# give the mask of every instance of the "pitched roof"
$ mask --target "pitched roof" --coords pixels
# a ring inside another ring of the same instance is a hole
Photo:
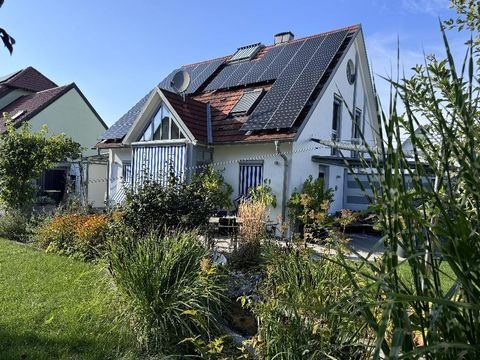
[[[41,91],[57,87],[57,85],[33,67],[28,67],[15,73],[6,76],[2,79],[0,79],[0,91],[10,89],[16,88],[36,92]]]
[[[242,61],[229,62],[229,56],[183,66],[169,74],[159,85],[181,118],[199,141],[206,141],[206,116],[204,111],[206,104],[210,102],[212,113],[213,144],[241,142],[265,141],[294,138],[297,130],[341,57],[360,29],[359,24],[349,27],[269,46],[259,46],[259,51],[254,54],[253,58]],[[144,98],[102,135],[103,142],[121,142],[148,99]],[[249,114],[231,114],[230,112],[245,90],[262,89],[267,92]],[[171,81],[175,73],[180,69],[189,73],[191,81],[187,89],[185,102],[178,100],[182,97],[172,93]]]
[[[69,85],[37,92],[29,95],[23,96],[19,98],[2,109],[2,114],[0,118],[0,133],[5,132],[5,122],[3,116],[3,112],[8,112],[10,116],[14,117],[13,122],[16,127],[20,126],[23,122],[38,113],[48,105],[74,87],[74,83]],[[14,116],[19,113],[21,115]]]

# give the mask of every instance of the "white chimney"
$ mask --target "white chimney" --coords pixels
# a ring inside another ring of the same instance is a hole
[[[275,35],[274,36],[274,43],[275,45],[288,42],[289,41],[294,39],[294,35],[292,32],[288,31],[289,32],[282,32]]]

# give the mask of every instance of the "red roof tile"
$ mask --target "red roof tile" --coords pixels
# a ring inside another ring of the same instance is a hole
[[[22,112],[22,114],[13,120],[16,127],[20,126],[23,122],[25,120],[30,118],[40,111],[54,100],[72,88],[75,84],[71,84],[66,86],[58,87],[23,96],[13,102],[2,109],[1,110],[2,115],[0,118],[0,133],[5,132],[5,122],[3,116],[3,112],[8,112],[13,118],[17,113]]]

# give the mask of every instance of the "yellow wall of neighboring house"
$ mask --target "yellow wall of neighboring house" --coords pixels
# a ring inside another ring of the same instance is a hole
[[[77,90],[73,88],[67,92],[28,121],[31,126],[33,131],[38,131],[44,124],[48,125],[49,134],[55,134],[64,133],[75,141],[81,144],[84,149],[83,156],[88,156],[97,154],[97,150],[93,149],[99,137],[105,130],[103,125],[85,102]]]

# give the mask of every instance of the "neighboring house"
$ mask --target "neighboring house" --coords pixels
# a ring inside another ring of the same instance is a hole
[[[2,113],[9,113],[15,126],[19,128],[23,123],[28,122],[34,131],[40,130],[43,125],[47,125],[49,134],[55,134],[64,133],[82,146],[83,150],[82,155],[84,159],[99,153],[95,147],[96,139],[104,132],[107,127],[101,118],[74,82],[64,86],[59,86],[31,66],[9,75],[0,78],[0,133],[5,132],[5,124]],[[63,198],[66,182],[71,181],[75,182],[76,188],[80,190],[80,163],[76,162],[73,167],[71,163],[59,164],[56,168],[46,172],[40,181],[41,190],[58,201]],[[105,197],[97,195],[97,198],[88,198],[89,202],[97,206],[102,206]],[[106,165],[102,172],[95,168],[96,176],[106,176]],[[95,187],[102,187],[98,185],[92,185],[91,193],[97,193]]]
[[[375,146],[376,116],[374,96],[361,25],[357,25],[298,39],[289,32],[275,35],[273,45],[254,44],[241,47],[232,55],[184,66],[172,72],[102,135],[98,147],[110,149],[108,194],[111,202],[119,202],[123,197],[122,185],[126,182],[135,185],[141,183],[146,173],[162,182],[171,167],[179,177],[187,180],[204,164],[210,163],[223,172],[224,179],[233,186],[235,197],[247,194],[249,188],[262,184],[264,179],[270,179],[278,205],[271,217],[285,216],[287,201],[293,191],[300,189],[307,176],[324,177],[326,186],[334,189],[334,200],[330,209],[334,212],[346,207],[358,209],[368,206],[366,198],[353,192],[353,196],[349,196],[349,184],[356,189],[356,182],[349,178],[342,156],[356,158],[362,153],[321,145],[317,141],[328,140],[337,143],[360,144],[361,132],[371,146]],[[171,85],[173,77],[180,70],[188,72],[191,82],[183,95],[175,93]],[[355,114],[353,122],[349,112]]]

